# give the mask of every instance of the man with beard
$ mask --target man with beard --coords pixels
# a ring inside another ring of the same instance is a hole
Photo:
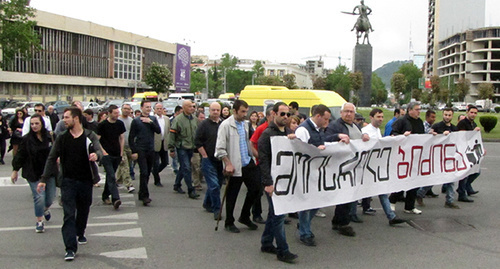
[[[58,136],[46,162],[44,170],[37,188],[39,192],[45,188],[47,179],[58,174],[57,159],[60,158],[60,181],[57,185],[61,187],[61,197],[63,204],[64,220],[62,228],[62,235],[66,250],[65,260],[70,261],[74,260],[78,244],[86,244],[87,240],[84,235],[86,227],[92,199],[92,190],[94,179],[94,175],[92,168],[93,162],[97,161],[102,155],[101,148],[98,137],[94,132],[84,129],[81,124],[83,116],[81,109],[73,106],[65,109],[63,119],[67,131],[63,132]]]

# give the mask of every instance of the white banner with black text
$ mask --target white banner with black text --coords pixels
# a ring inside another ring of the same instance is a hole
[[[361,140],[351,140],[350,144],[338,143],[328,143],[324,151],[295,139],[291,140],[283,136],[271,137],[272,151],[272,164],[271,171],[275,189],[272,198],[276,215],[346,203],[363,198],[426,186],[442,184],[457,181],[471,174],[479,172],[480,165],[484,152],[480,131],[462,131],[444,135],[418,135],[386,137],[365,142]]]

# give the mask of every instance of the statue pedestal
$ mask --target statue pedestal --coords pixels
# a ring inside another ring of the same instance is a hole
[[[356,45],[353,51],[353,72],[361,72],[363,79],[363,84],[359,92],[359,106],[367,107],[371,107],[371,87],[372,65],[372,46],[369,44],[356,44]]]

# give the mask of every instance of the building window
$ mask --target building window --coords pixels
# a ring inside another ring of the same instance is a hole
[[[142,56],[142,48],[137,48],[137,54],[136,51],[136,47],[131,45],[123,44],[119,43],[115,43],[114,73],[114,78],[132,80],[139,80],[142,78],[141,74]]]

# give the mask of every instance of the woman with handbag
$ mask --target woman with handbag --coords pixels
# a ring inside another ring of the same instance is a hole
[[[52,145],[50,135],[45,127],[45,122],[40,115],[36,114],[30,118],[30,130],[28,134],[23,137],[16,155],[15,155],[12,163],[13,169],[11,177],[12,183],[16,183],[18,176],[18,172],[22,167],[22,177],[28,180],[33,196],[35,216],[37,220],[35,232],[43,234],[44,230],[43,216],[48,222],[51,217],[49,209],[54,199],[56,187],[54,177],[50,178],[47,182],[46,188],[38,194],[37,187]]]
[[[13,151],[13,156],[17,155],[18,147],[22,140],[22,130],[24,122],[24,120],[27,116],[23,109],[16,109],[16,113],[12,118],[9,124],[9,132],[11,135],[10,145],[9,152],[11,148]]]
[[[7,123],[2,114],[0,112],[0,164],[5,164],[4,159],[4,158],[6,151],[6,138],[7,140],[10,136]]]

